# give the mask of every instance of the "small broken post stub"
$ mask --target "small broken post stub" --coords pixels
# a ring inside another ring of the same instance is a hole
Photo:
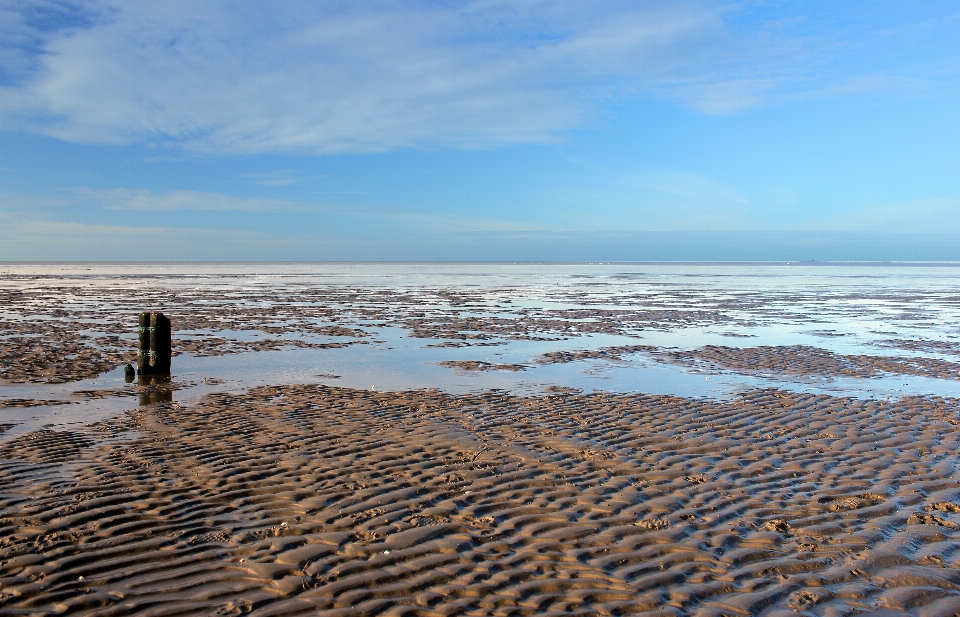
[[[141,313],[139,317],[139,341],[137,373],[143,375],[169,374],[171,367],[171,354],[172,338],[170,320],[161,313]]]

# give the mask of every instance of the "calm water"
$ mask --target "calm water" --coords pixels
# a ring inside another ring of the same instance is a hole
[[[455,392],[500,388],[524,394],[542,393],[549,386],[722,398],[756,386],[878,397],[924,394],[960,397],[959,381],[906,376],[867,379],[765,378],[720,371],[702,372],[635,354],[621,361],[587,360],[565,364],[539,365],[532,360],[543,352],[638,344],[687,350],[709,344],[741,347],[806,344],[844,354],[927,356],[960,362],[960,356],[880,347],[876,343],[892,339],[960,341],[960,264],[452,264],[343,264],[180,263],[174,264],[0,264],[0,287],[38,293],[56,287],[55,299],[33,305],[28,316],[0,307],[3,319],[44,319],[57,303],[110,320],[120,297],[130,301],[148,289],[143,310],[159,308],[177,321],[177,306],[164,304],[164,292],[224,306],[268,308],[275,303],[329,306],[335,314],[320,321],[364,330],[367,343],[336,349],[287,349],[206,357],[178,356],[174,360],[175,401],[186,403],[209,391],[237,390],[261,384],[316,383],[383,390],[434,388]],[[91,380],[56,386],[0,384],[2,398],[69,398],[78,404],[22,409],[0,409],[7,422],[21,423],[6,438],[43,425],[81,424],[135,407],[138,399],[128,396],[89,400],[71,393],[90,388],[124,389],[122,371],[116,370]],[[449,317],[562,320],[561,331],[536,332],[530,341],[495,335],[483,341],[491,346],[435,347],[449,338],[412,338],[408,320],[417,313],[441,322]],[[216,335],[248,341],[297,337],[314,342],[331,342],[336,337],[301,336],[287,323],[285,332],[194,330],[177,334]],[[525,371],[464,372],[436,365],[450,359],[526,365]],[[622,313],[625,326],[615,333],[589,333],[591,321],[615,321]],[[131,321],[130,344],[136,325]]]

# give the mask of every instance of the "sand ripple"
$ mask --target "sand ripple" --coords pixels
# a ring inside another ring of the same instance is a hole
[[[960,364],[939,359],[926,357],[892,357],[861,354],[851,355],[838,354],[827,350],[803,345],[783,346],[761,346],[750,348],[738,348],[709,345],[695,350],[683,351],[657,352],[663,357],[682,364],[695,365],[699,364],[737,371],[777,376],[787,374],[811,376],[868,378],[891,374],[913,375],[949,379],[960,379]]]
[[[43,430],[18,437],[0,450],[0,601],[4,613],[117,615],[126,614],[344,614],[427,615],[548,614],[846,614],[887,607],[923,615],[954,615],[960,608],[960,487],[957,401],[930,397],[877,402],[768,390],[751,391],[728,403],[642,395],[568,394],[525,399],[501,393],[454,397],[434,392],[381,393],[315,386],[262,387],[242,395],[211,395],[192,408],[155,405],[81,432]]]
[[[548,352],[539,356],[534,361],[540,364],[564,363],[592,359],[621,360],[626,356],[644,352],[656,361],[681,365],[704,370],[723,370],[774,377],[786,375],[826,378],[844,377],[871,378],[892,374],[911,375],[949,379],[960,379],[960,363],[925,357],[895,357],[860,354],[854,355],[838,354],[825,349],[802,345],[782,346],[761,346],[746,348],[710,345],[691,350],[676,350],[643,345],[626,345],[583,350]]]

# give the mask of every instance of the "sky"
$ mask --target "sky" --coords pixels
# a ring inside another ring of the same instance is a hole
[[[0,260],[468,260],[472,261],[847,260],[960,260],[960,5],[954,2],[747,2],[491,0],[401,2],[0,0]]]

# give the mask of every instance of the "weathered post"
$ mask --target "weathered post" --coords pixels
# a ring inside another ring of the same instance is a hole
[[[170,373],[171,365],[171,333],[170,320],[161,313],[141,313],[139,317],[139,344],[137,374],[142,375],[164,375]]]

